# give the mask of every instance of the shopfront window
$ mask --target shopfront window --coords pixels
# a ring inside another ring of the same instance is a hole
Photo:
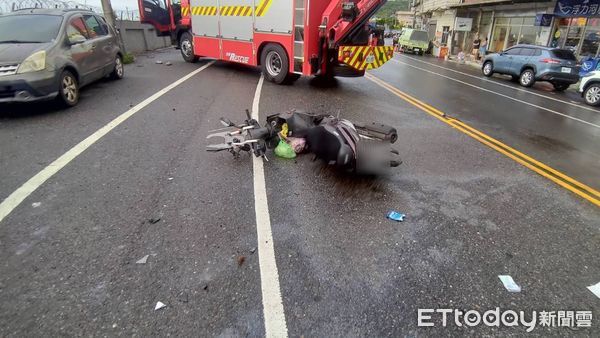
[[[571,49],[577,53],[580,57],[595,57],[598,53],[600,42],[600,18],[562,18],[557,21],[557,25],[552,37],[551,46],[554,47]]]
[[[580,56],[596,56],[600,42],[600,18],[589,18],[586,29],[584,34],[580,52]]]
[[[492,40],[490,46],[490,50],[497,52],[518,44],[536,44],[538,35],[540,34],[541,27],[537,26],[534,26],[535,21],[535,17],[512,17],[508,18],[504,17],[496,18],[492,35]]]

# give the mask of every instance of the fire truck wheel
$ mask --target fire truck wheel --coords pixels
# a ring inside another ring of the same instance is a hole
[[[288,80],[289,66],[289,60],[286,52],[279,44],[268,44],[263,48],[261,55],[261,61],[262,71],[266,79],[278,84],[283,84]]]
[[[193,46],[193,40],[192,35],[188,32],[184,32],[181,36],[179,41],[179,45],[180,49],[183,59],[187,62],[194,63],[198,61],[198,57],[194,55]]]

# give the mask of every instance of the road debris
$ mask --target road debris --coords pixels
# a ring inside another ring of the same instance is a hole
[[[238,266],[240,266],[244,264],[246,257],[244,256],[238,256],[237,260],[238,264]]]
[[[170,181],[174,179],[173,177],[169,177],[168,180]]]
[[[148,221],[152,224],[155,224],[159,222],[162,219],[160,218],[152,218]]]
[[[150,255],[146,255],[140,259],[137,262],[136,260],[136,264],[146,264],[147,260],[149,256]]]
[[[256,248],[255,247],[251,249],[250,248],[250,253],[253,254],[256,252]]]
[[[158,60],[154,63],[159,64],[163,64],[163,61],[159,60]]]
[[[202,288],[203,290],[207,291],[208,289],[208,285],[206,284],[204,284]]]
[[[168,61],[164,64],[167,66],[171,66],[172,64],[172,63]]]
[[[600,298],[600,282],[596,284],[591,286],[587,287],[593,294],[599,298]]]
[[[39,207],[41,204],[41,202],[34,202],[33,204],[32,202],[32,207],[35,208]]]
[[[391,211],[387,214],[387,218],[398,222],[402,222],[404,221],[404,217],[406,217],[406,215],[402,213],[400,213],[396,211]]]
[[[498,275],[499,278],[509,292],[514,292],[516,293],[521,292],[521,287],[518,285],[516,283],[510,275]]]
[[[163,308],[167,306],[163,303],[159,301],[156,304],[154,311],[155,309],[155,311]]]

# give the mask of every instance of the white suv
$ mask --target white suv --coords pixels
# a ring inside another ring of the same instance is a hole
[[[579,86],[578,91],[583,97],[585,102],[589,105],[596,106],[600,105],[600,71],[592,71],[581,77]]]

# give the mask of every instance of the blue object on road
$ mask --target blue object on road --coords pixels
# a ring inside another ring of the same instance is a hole
[[[390,211],[387,215],[387,219],[388,218],[395,221],[402,222],[404,221],[405,214],[394,211]]]

